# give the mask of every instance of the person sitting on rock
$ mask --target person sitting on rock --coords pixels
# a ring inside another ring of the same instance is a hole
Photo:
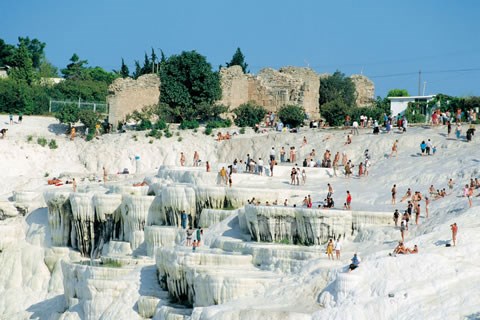
[[[360,261],[359,256],[358,258],[357,254],[356,252],[351,260],[352,263],[349,266],[349,271],[350,273],[353,269],[354,270],[359,267]]]

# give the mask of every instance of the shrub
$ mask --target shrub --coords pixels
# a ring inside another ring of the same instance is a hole
[[[163,135],[162,131],[158,130],[155,128],[153,128],[148,134],[148,136],[153,137],[157,139],[160,139]]]
[[[92,110],[83,109],[85,110],[80,110],[78,116],[79,116],[79,120],[88,128],[93,132],[95,130],[95,126],[97,123],[99,119],[99,115],[95,112]]]
[[[47,144],[47,139],[44,138],[44,137],[40,137],[37,139],[37,143],[43,147],[45,147]]]
[[[299,106],[295,105],[287,105],[282,107],[281,107],[278,113],[278,115],[280,119],[285,125],[289,125],[291,127],[297,127],[302,124],[305,118],[305,112],[303,108]]]
[[[242,127],[254,127],[258,123],[262,121],[267,112],[263,107],[256,105],[252,103],[247,103],[241,105],[233,111],[236,117],[235,122],[236,125]]]
[[[206,127],[205,131],[204,132],[205,135],[209,135],[212,134],[212,130],[213,131],[211,127]]]
[[[90,141],[94,138],[94,134],[93,132],[89,132],[89,133],[86,137],[86,141]]]
[[[179,127],[179,129],[183,130],[188,129],[194,129],[199,127],[199,124],[197,120],[186,120],[182,121]]]
[[[153,142],[153,139],[150,139],[149,142],[149,144],[153,144],[154,140]]]
[[[166,122],[162,119],[158,120],[153,126],[153,128],[159,130],[163,130],[167,128],[167,126]]]
[[[326,103],[320,107],[321,116],[325,118],[326,122],[331,126],[341,126],[344,124],[345,118],[348,114],[348,108],[344,101],[340,99],[336,99]]]
[[[379,107],[374,106],[372,107],[365,107],[351,108],[348,112],[353,122],[355,120],[359,121],[361,115],[367,116],[368,118],[372,118],[372,120],[374,120],[383,121],[383,117],[384,109]]]
[[[177,141],[180,142],[184,139],[182,137],[178,137]]]
[[[48,177],[49,175],[48,171],[47,173],[46,171],[44,174],[44,177]]]
[[[164,130],[164,134],[166,138],[169,138],[173,136],[174,135],[170,132],[169,127],[168,125],[167,128]]]
[[[55,113],[55,117],[62,123],[68,124],[77,122],[79,119],[79,111],[80,111],[77,105],[73,104],[66,104],[59,112]]]
[[[52,141],[51,139],[48,145],[50,149],[57,149],[58,147],[57,142],[56,144],[56,140],[52,139]]]
[[[136,130],[138,131],[142,131],[147,130],[152,128],[152,122],[150,120],[146,119],[142,119],[136,126]]]
[[[207,122],[207,123],[206,127],[215,128],[227,128],[231,126],[232,124],[231,120],[229,119],[220,119],[218,120],[214,120]]]
[[[240,127],[239,133],[241,134],[245,134],[246,129],[244,128],[246,127],[242,127],[241,129]]]
[[[411,123],[425,123],[426,119],[425,114],[424,116],[421,112],[421,107],[423,106],[420,106],[414,103],[409,103],[404,113],[408,122]]]
[[[33,136],[32,135],[28,135],[27,140],[27,142],[32,142],[33,140]]]

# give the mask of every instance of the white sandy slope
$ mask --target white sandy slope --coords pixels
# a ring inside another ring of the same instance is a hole
[[[150,141],[143,132],[105,135],[88,143],[79,138],[72,142],[63,133],[65,128],[57,124],[55,119],[43,117],[24,117],[23,124],[7,125],[7,116],[0,117],[0,127],[9,128],[7,137],[0,140],[1,167],[0,200],[6,200],[16,191],[40,190],[47,189],[45,174],[51,177],[66,173],[68,177],[79,177],[79,187],[87,185],[81,178],[96,175],[101,178],[103,165],[112,174],[125,168],[138,174],[135,179],[141,181],[145,175],[153,175],[160,165],[178,165],[181,150],[186,153],[188,166],[192,164],[193,152],[197,149],[203,161],[210,160],[214,169],[220,164],[246,158],[246,154],[267,159],[271,146],[279,150],[281,146],[300,148],[300,159],[314,148],[319,158],[325,149],[346,152],[356,165],[363,160],[363,151],[368,148],[373,159],[369,177],[356,178],[330,177],[317,174],[310,169],[306,186],[293,187],[288,184],[288,175],[263,179],[259,183],[273,189],[298,189],[298,205],[307,193],[319,202],[326,196],[326,185],[329,181],[335,189],[334,197],[338,207],[344,202],[346,189],[353,195],[352,209],[382,211],[405,210],[405,204],[391,206],[390,189],[396,183],[399,197],[410,187],[425,194],[432,183],[436,188],[446,188],[448,179],[454,178],[456,185],[446,198],[430,203],[430,219],[425,219],[423,207],[420,226],[412,225],[406,239],[407,246],[419,245],[420,254],[394,257],[387,256],[399,239],[399,230],[391,228],[368,229],[345,241],[341,262],[332,263],[324,258],[311,261],[300,273],[283,277],[279,286],[268,291],[264,297],[234,301],[224,305],[194,310],[193,319],[460,319],[475,319],[480,317],[480,263],[477,257],[479,249],[480,198],[474,198],[474,207],[470,209],[460,187],[479,174],[480,155],[478,137],[469,143],[446,137],[446,127],[410,128],[406,134],[372,135],[369,129],[361,130],[350,145],[344,145],[346,132],[338,130],[304,130],[298,134],[280,133],[238,135],[229,141],[218,142],[200,132],[180,132],[180,136]],[[46,209],[40,209],[23,218],[2,222],[1,243],[8,242],[9,237],[18,244],[4,249],[0,255],[0,318],[20,319],[27,318],[53,319],[63,311],[61,274],[51,274],[45,262],[50,249]],[[420,142],[429,137],[438,149],[436,156],[422,157],[418,155]],[[352,273],[345,275],[344,270],[354,252],[358,252],[362,259],[362,267]],[[454,222],[459,225],[458,247],[444,247],[450,238],[449,225]],[[59,149],[51,150],[36,143],[38,136],[56,140]],[[394,158],[386,158],[395,139],[399,140],[399,155]],[[301,147],[303,136],[307,137],[308,145]],[[63,253],[65,259],[75,254],[67,251]],[[220,235],[224,231],[221,227],[213,229]],[[112,179],[124,178],[113,174]],[[251,179],[254,186],[259,179]],[[141,158],[136,164],[135,155]]]

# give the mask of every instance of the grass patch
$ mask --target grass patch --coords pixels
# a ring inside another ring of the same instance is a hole
[[[28,135],[27,138],[27,142],[32,142],[33,140],[33,136],[32,135]]]
[[[37,143],[43,147],[45,147],[47,144],[48,143],[46,138],[42,137],[38,137],[40,138],[37,138]]]
[[[102,263],[103,268],[104,267],[117,268],[121,268],[122,266],[122,264],[120,262],[116,261],[107,261],[109,262]]]
[[[58,147],[58,146],[55,139],[54,139],[50,140],[50,141],[48,145],[50,149],[57,149]]]

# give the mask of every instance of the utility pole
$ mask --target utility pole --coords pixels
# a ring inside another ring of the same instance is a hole
[[[418,81],[418,96],[422,95],[421,94],[421,70],[419,70]]]

